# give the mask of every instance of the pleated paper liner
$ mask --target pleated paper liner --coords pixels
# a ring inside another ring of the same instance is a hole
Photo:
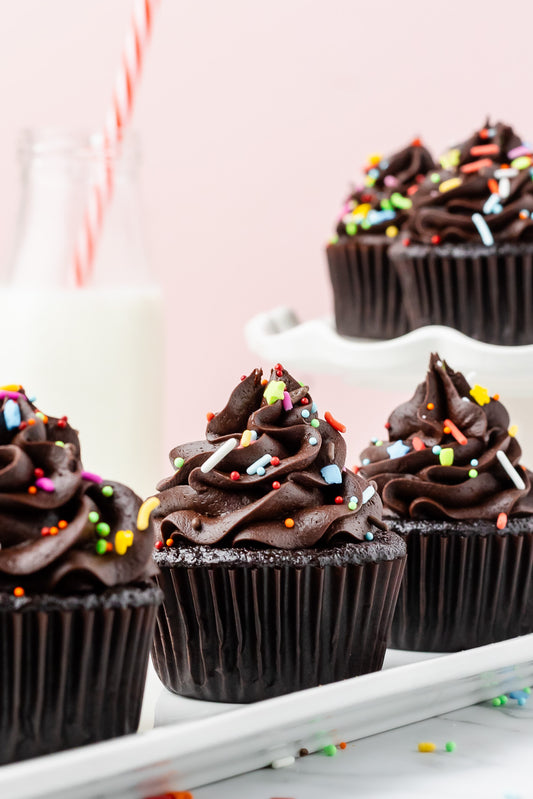
[[[509,521],[506,530],[498,531],[490,522],[480,523],[468,534],[443,530],[443,523],[390,523],[390,527],[400,534],[407,529],[404,535],[407,545],[407,564],[391,629],[391,646],[398,649],[437,652],[452,652],[484,645],[533,632],[533,519]]]
[[[523,345],[533,343],[533,245],[471,246],[450,245],[436,246],[411,245],[406,247],[396,243],[389,252],[402,285],[409,322],[412,329],[426,325],[443,325],[457,329],[472,338],[499,345]]]
[[[357,564],[292,567],[275,565],[230,567],[221,563],[194,567],[162,566],[158,580],[164,594],[164,601],[159,611],[152,655],[156,671],[167,688],[188,697],[225,702],[251,702],[377,670],[382,666],[393,612],[405,563],[404,556],[395,560]]]
[[[402,289],[395,270],[388,257],[389,239],[384,236],[368,236],[360,235],[349,240],[329,245],[326,250],[331,281],[333,289],[335,317],[337,331],[342,335],[361,338],[388,339],[402,335],[410,330],[407,314],[403,304]]]
[[[0,605],[0,764],[21,760],[134,732],[138,726],[156,610],[161,598],[157,588],[151,585],[144,587],[124,587],[85,597],[40,597],[17,609],[5,594]]]

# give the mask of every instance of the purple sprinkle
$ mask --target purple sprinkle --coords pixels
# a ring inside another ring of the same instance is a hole
[[[391,187],[398,185],[398,179],[393,175],[388,175],[384,177],[384,182],[386,186]]]
[[[82,479],[88,480],[97,483],[101,483],[103,482],[103,478],[96,474],[88,471],[82,471],[81,475]]]
[[[35,481],[35,485],[42,490],[46,492],[50,493],[55,491],[55,486],[52,480],[46,477],[41,477],[43,478],[39,478]]]
[[[531,155],[531,149],[524,145],[520,145],[510,150],[507,154],[509,159],[513,159],[525,155]]]
[[[284,391],[283,394],[283,407],[285,411],[288,411],[293,408],[293,404],[289,394],[288,391]]]

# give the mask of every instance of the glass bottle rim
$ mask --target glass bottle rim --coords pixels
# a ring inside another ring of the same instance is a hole
[[[18,142],[18,157],[24,162],[34,158],[61,157],[90,161],[97,160],[114,160],[118,157],[121,163],[138,163],[140,155],[140,146],[139,137],[136,131],[129,131],[122,141],[113,145],[106,141],[103,133],[97,133],[82,129],[75,129],[47,127],[25,128],[20,132]]]

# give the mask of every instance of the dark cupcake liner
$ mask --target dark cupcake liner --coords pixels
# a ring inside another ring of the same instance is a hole
[[[335,318],[337,331],[344,336],[379,339],[390,339],[404,334],[411,329],[403,302],[402,288],[395,270],[388,257],[389,239],[384,236],[357,236],[349,240],[329,245],[326,250],[331,281],[333,289]]]
[[[106,739],[136,731],[139,720],[156,610],[161,595],[155,586],[108,590],[101,596],[56,598],[36,596],[27,602],[13,603],[4,594],[0,609],[0,763],[4,764]]]
[[[406,247],[396,244],[389,253],[402,286],[409,323],[412,329],[427,325],[443,325],[457,329],[472,338],[499,345],[523,345],[533,343],[533,247],[529,245],[508,245],[497,247],[431,246],[413,245]]]
[[[399,649],[434,652],[450,652],[484,645],[533,632],[533,525],[528,522],[532,530],[513,531],[512,521],[507,531],[461,533],[415,529],[404,532],[400,523],[390,523],[391,528],[405,539],[407,546],[407,563],[391,629],[391,647]]]
[[[152,656],[155,668],[165,686],[176,693],[199,699],[227,702],[252,702],[378,670],[382,667],[393,611],[406,559],[402,557],[391,561],[357,564],[293,567],[272,565],[230,568],[222,564],[191,567],[180,566],[162,567],[158,579],[165,599],[158,613]]]

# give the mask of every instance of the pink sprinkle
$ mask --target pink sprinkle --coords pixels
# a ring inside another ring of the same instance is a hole
[[[531,149],[524,145],[520,145],[510,150],[507,154],[509,159],[513,159],[520,156],[527,155],[531,155]]]
[[[289,394],[286,390],[283,393],[283,407],[285,411],[287,411],[293,408],[293,404]]]
[[[103,482],[103,478],[96,474],[88,471],[82,471],[81,475],[82,479],[83,479],[97,483],[99,483]]]
[[[395,186],[398,184],[398,180],[395,176],[391,175],[386,175],[384,179],[384,182],[386,186],[391,187]]]
[[[55,486],[52,480],[46,477],[42,477],[35,480],[35,485],[42,490],[49,493],[55,491]]]
[[[7,398],[15,400],[19,398],[23,398],[26,399],[25,395],[19,392],[5,390],[1,390],[0,393],[0,399],[4,398],[8,397]]]

